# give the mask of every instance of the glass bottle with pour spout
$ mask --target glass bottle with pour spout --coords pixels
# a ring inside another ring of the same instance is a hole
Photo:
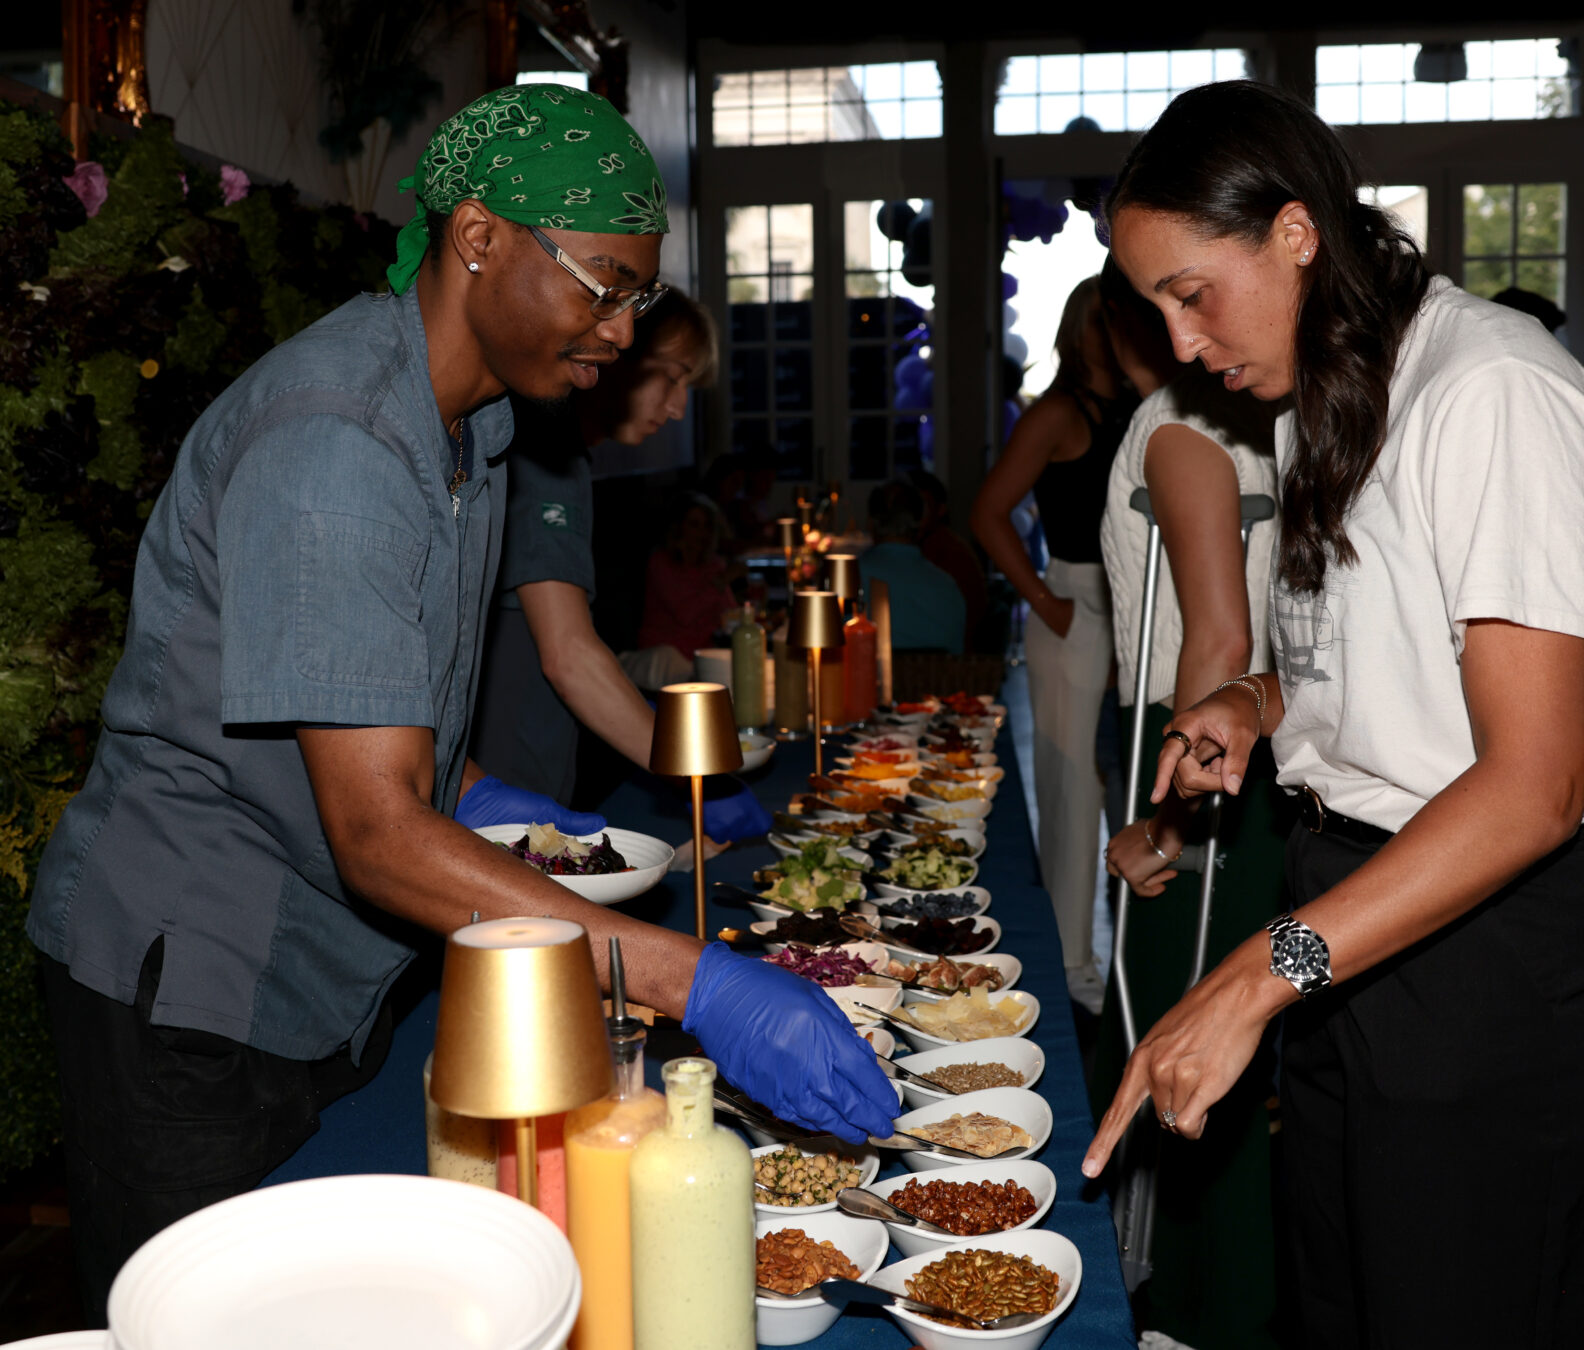
[[[713,1097],[716,1065],[700,1056],[669,1060],[663,1071],[666,1088],[666,1126],[644,1138],[633,1154],[631,1175],[634,1350],[751,1350],[755,1345],[755,1253],[752,1161],[748,1149],[734,1134],[714,1124]]]
[[[633,1321],[629,1171],[634,1149],[644,1137],[664,1124],[666,1099],[644,1085],[644,1047],[647,1033],[643,1022],[627,1015],[619,940],[610,938],[612,1014],[607,1023],[615,1067],[615,1085],[609,1095],[567,1114],[565,1125],[567,1231],[582,1277],[582,1304],[569,1344],[571,1350],[633,1350]]]
[[[731,641],[731,696],[737,724],[740,730],[757,730],[766,720],[765,697],[765,630],[756,622],[751,604],[744,603],[740,621],[733,631]]]

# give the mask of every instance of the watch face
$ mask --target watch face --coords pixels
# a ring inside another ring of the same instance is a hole
[[[1312,932],[1301,928],[1285,935],[1280,942],[1279,960],[1283,973],[1292,978],[1304,980],[1324,977],[1327,973],[1328,954],[1323,942]]]

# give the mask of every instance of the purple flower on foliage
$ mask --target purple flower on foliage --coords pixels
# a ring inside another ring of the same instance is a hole
[[[186,174],[184,171],[178,173],[179,182],[183,193],[185,199],[189,194],[189,187]]]
[[[220,178],[224,203],[229,205],[241,200],[248,195],[251,185],[248,175],[243,169],[230,165],[223,165],[220,170]]]
[[[94,161],[79,162],[71,175],[64,177],[63,181],[81,201],[89,218],[96,216],[108,196],[107,178],[103,166]]]

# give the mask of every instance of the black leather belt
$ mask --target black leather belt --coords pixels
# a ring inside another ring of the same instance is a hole
[[[1298,799],[1301,821],[1312,833],[1332,835],[1370,846],[1380,846],[1393,837],[1393,832],[1355,819],[1326,808],[1318,794],[1306,785],[1298,794]]]

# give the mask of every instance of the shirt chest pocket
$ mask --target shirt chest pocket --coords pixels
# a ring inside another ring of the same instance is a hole
[[[412,690],[427,688],[430,678],[429,650],[422,624],[424,613],[421,579],[426,547],[409,533],[384,522],[333,513],[305,512],[298,515],[296,534],[296,609],[294,662],[301,676],[338,686]]]

